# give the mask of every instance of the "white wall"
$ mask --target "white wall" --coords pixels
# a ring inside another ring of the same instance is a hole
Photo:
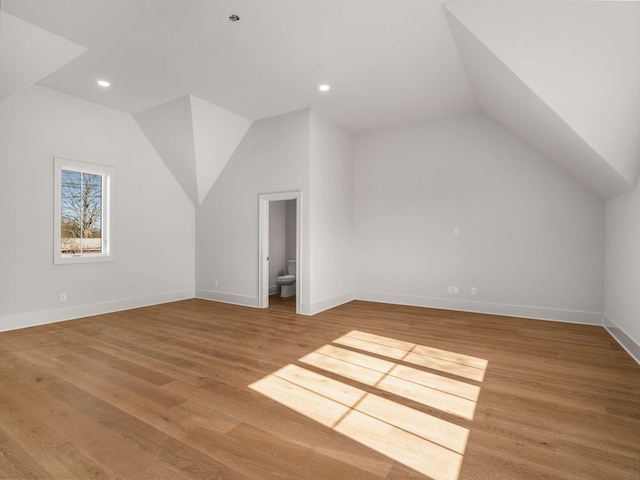
[[[193,296],[194,292],[194,209],[182,190],[130,116],[38,86],[33,86],[9,97],[0,104],[0,241],[0,331]],[[66,265],[53,265],[53,155],[115,166],[115,262]],[[68,301],[62,304],[58,298],[61,292],[67,292]],[[157,238],[154,243],[140,242],[139,238]]]
[[[286,226],[285,237],[285,254],[286,260],[296,259],[296,223],[297,215],[296,200],[288,200],[284,202],[286,206],[285,217]]]
[[[310,111],[306,109],[254,122],[218,178],[206,199],[197,211],[196,228],[196,293],[198,297],[253,306],[258,306],[258,252],[259,194],[295,191],[302,190],[303,218],[308,216],[307,197],[309,182],[309,165]],[[308,226],[303,220],[302,229],[303,240],[302,249],[304,258],[309,259],[308,236]],[[308,302],[308,277],[302,279],[302,302]]]
[[[310,267],[311,283],[311,295],[309,304],[304,306],[306,313],[315,313],[354,299],[354,173],[352,135],[315,112],[311,112],[310,218],[310,239],[311,261]]]
[[[357,298],[400,303],[599,324],[603,307],[604,275],[604,203],[595,195],[482,114],[477,114],[396,129],[361,134],[356,137],[355,171],[356,271]],[[456,295],[447,293],[447,286],[458,286],[460,293]],[[470,296],[470,287],[478,288],[478,296]]]
[[[604,202],[483,115],[475,115],[353,136],[309,109],[254,122],[194,218],[194,207],[130,116],[37,86],[9,97],[0,106],[0,283],[0,329],[8,329],[192,296],[196,287],[198,296],[254,306],[258,304],[258,194],[302,190],[302,251],[305,258],[302,301],[303,313],[314,313],[355,297],[366,299],[574,321],[597,323],[604,304]],[[116,166],[116,263],[53,266],[52,176],[54,155]],[[637,319],[639,307],[634,287],[640,283],[638,254],[640,194],[636,191],[608,203],[607,242],[607,300],[609,321],[637,343],[640,336]],[[445,293],[449,284],[461,288],[458,296]],[[158,238],[152,245],[140,243],[137,238]],[[68,303],[58,302],[59,292],[68,292]],[[469,296],[469,287],[479,288],[477,297]]]
[[[302,190],[302,279],[298,279],[302,285],[301,313],[312,314],[352,299],[354,288],[353,265],[353,167],[351,135],[316,113],[307,109],[256,122],[251,127],[197,213],[196,281],[197,297],[254,306],[258,306],[258,194]]]
[[[277,276],[284,275],[286,271],[286,260],[285,256],[286,246],[286,201],[273,201],[269,203],[269,292],[273,293],[280,290],[277,284]],[[295,230],[294,232],[294,240],[295,238]]]
[[[606,255],[605,324],[609,330],[640,363],[640,184],[634,190],[607,202],[606,207]]]

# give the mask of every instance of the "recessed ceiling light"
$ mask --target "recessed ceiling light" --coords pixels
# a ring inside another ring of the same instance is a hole
[[[110,86],[110,82],[109,82],[105,80],[98,80],[97,83],[100,86],[106,88]]]
[[[325,92],[329,91],[331,87],[327,84],[323,84],[318,87],[320,91]]]

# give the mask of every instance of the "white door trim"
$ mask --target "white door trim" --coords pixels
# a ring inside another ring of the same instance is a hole
[[[301,298],[301,286],[304,273],[303,264],[303,259],[301,255],[302,231],[302,191],[292,191],[259,195],[259,277],[258,282],[259,304],[259,308],[268,308],[269,304],[269,267],[268,263],[269,241],[269,202],[273,201],[292,200],[296,200],[296,313],[300,314]]]

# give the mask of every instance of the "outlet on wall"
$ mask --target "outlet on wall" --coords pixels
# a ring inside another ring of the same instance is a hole
[[[219,286],[219,282],[216,278],[216,280],[214,280],[214,286],[217,287]]]
[[[67,293],[65,292],[63,292],[59,294],[59,301],[62,302],[66,302],[67,300]]]
[[[470,292],[472,296],[478,295],[477,294],[477,289],[476,287],[472,287]]]
[[[459,292],[458,286],[454,286],[453,288],[453,292],[454,294],[458,294]]]
[[[449,286],[447,291],[448,291],[449,294],[453,294],[454,292],[454,288],[453,286]]]

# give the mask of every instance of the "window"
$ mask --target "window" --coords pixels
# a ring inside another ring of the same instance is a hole
[[[60,157],[54,157],[54,203],[55,207],[54,230],[54,264],[113,261],[114,257],[112,237],[113,212],[112,207],[112,194],[115,169],[113,167],[82,162]]]

